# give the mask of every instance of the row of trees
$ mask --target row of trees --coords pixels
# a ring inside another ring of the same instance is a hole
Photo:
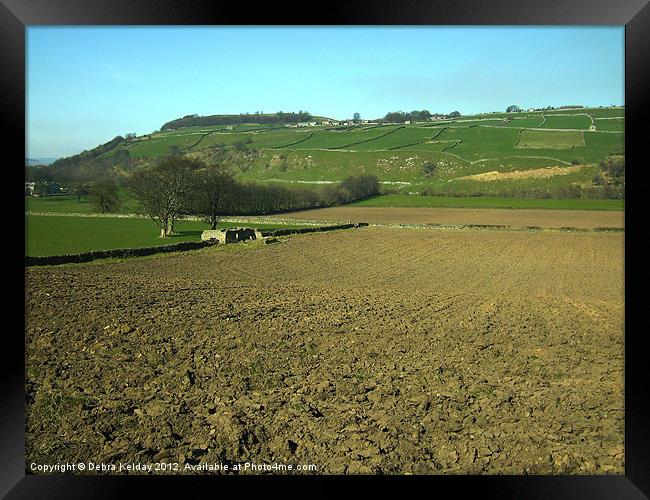
[[[532,109],[535,111],[545,111],[559,109],[557,110],[568,109],[583,108],[583,105],[564,105],[557,107],[549,106],[538,108]],[[515,105],[511,105],[506,108],[506,112],[510,113],[511,112],[519,112],[524,111],[519,106]]]
[[[383,122],[394,123],[403,123],[407,121],[421,122],[428,121],[433,115],[427,110],[413,110],[415,111],[407,112],[399,111],[387,113],[382,120]],[[449,114],[437,114],[435,115],[444,118],[456,118],[461,116],[460,112],[454,111]]]
[[[157,224],[162,238],[173,235],[176,222],[181,215],[199,215],[215,230],[223,215],[262,215],[275,212],[310,208],[348,202],[379,193],[379,183],[375,176],[352,176],[337,185],[318,190],[303,188],[289,188],[277,185],[264,185],[239,182],[223,164],[207,164],[201,161],[180,156],[172,156],[140,168],[133,172],[130,184],[140,213],[148,216]]]
[[[275,124],[280,125],[289,123],[293,123],[309,121],[313,118],[309,112],[300,110],[297,114],[293,112],[285,113],[281,111],[273,114],[260,114],[256,113],[252,115],[248,113],[236,115],[218,115],[200,116],[195,114],[169,121],[162,126],[160,130],[171,130],[183,127],[196,126],[231,125],[235,125],[244,123],[267,124]]]
[[[62,170],[66,167],[76,167],[91,160],[96,159],[111,151],[126,140],[121,136],[116,136],[115,138],[105,143],[90,150],[85,150],[79,154],[64,158],[60,158],[51,164],[51,168],[53,171]]]

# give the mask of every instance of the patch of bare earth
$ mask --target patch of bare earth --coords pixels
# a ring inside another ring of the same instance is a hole
[[[317,473],[373,473],[582,474],[623,473],[623,318],[623,238],[622,234],[412,230],[372,228],[293,236],[276,245],[242,244],[153,257],[26,270],[27,462],[177,463],[181,473],[187,465],[254,462],[317,465]]]
[[[301,211],[278,215],[270,218],[283,219],[340,222],[354,222],[363,221],[375,224],[440,224],[459,225],[468,224],[513,226],[517,227],[536,226],[544,228],[574,227],[581,229],[591,229],[599,227],[611,227],[620,228],[624,227],[624,211],[526,209],[448,208],[394,208],[350,206],[342,206]]]
[[[516,170],[511,172],[505,172],[493,171],[460,177],[457,179],[484,181],[510,180],[527,179],[539,179],[552,177],[560,175],[566,175],[578,172],[586,167],[583,165],[561,167],[557,166],[520,171]]]

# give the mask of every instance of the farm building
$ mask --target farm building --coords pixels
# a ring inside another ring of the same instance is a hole
[[[262,235],[260,231],[249,228],[228,228],[223,230],[206,230],[202,232],[201,239],[203,241],[207,241],[214,240],[220,244],[231,243],[237,243],[242,241],[262,239]]]

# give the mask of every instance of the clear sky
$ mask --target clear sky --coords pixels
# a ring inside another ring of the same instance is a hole
[[[277,27],[27,27],[27,156],[69,156],[129,132],[143,134],[159,129],[164,122],[189,114],[209,115],[247,112],[308,111],[312,114],[342,119],[359,112],[362,118],[378,118],[390,111],[423,109],[446,113],[457,110],[464,114],[501,110],[514,103],[523,108],[575,104],[590,106],[624,104],[624,27],[333,27],[311,28]]]

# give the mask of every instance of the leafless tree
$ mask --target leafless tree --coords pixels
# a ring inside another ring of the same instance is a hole
[[[192,185],[193,173],[203,165],[199,162],[181,156],[172,156],[156,163],[145,166],[134,172],[131,181],[133,193],[138,203],[139,212],[148,216],[156,223],[160,230],[160,237],[162,238],[174,235],[174,226],[178,216],[185,210],[189,203]]]

